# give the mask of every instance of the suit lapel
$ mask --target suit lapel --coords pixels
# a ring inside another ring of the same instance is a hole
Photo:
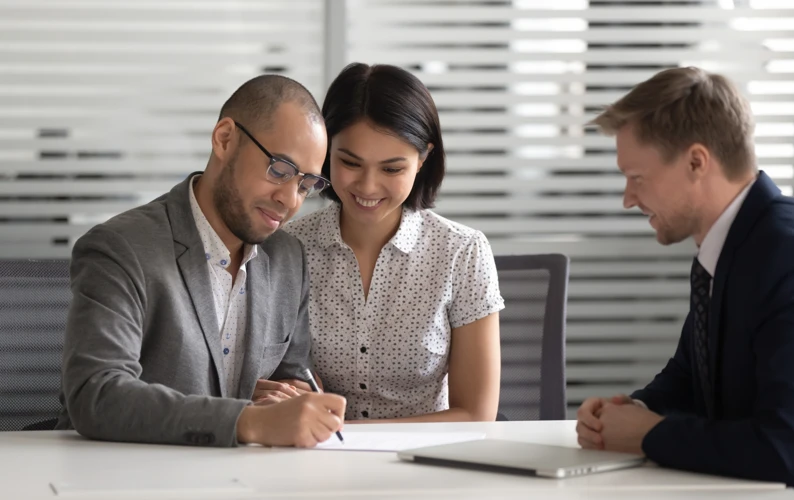
[[[171,227],[175,242],[185,250],[181,252],[177,251],[177,264],[190,296],[206,342],[212,358],[222,397],[227,397],[222,355],[221,336],[217,320],[211,282],[207,265],[205,252],[190,208],[189,193],[189,183],[196,173],[194,173],[181,183],[174,187],[168,195],[166,203]]]
[[[272,297],[273,290],[270,289],[269,270],[269,257],[260,245],[257,257],[248,263],[247,268],[246,293],[248,302],[247,307],[247,323],[245,337],[245,351],[240,379],[238,398],[243,399],[250,399],[253,393],[256,381],[260,373],[260,367],[266,342],[265,315],[269,312],[262,309],[263,305],[275,302],[266,300],[268,296]]]
[[[190,295],[215,367],[220,387],[222,397],[227,397],[225,378],[223,367],[221,336],[216,316],[214,299],[203,245],[200,243],[191,247],[177,259],[180,271]]]
[[[721,344],[720,332],[723,328],[721,322],[724,293],[736,251],[748,237],[756,221],[774,198],[780,195],[780,191],[771,179],[763,172],[759,172],[757,180],[751,188],[736,217],[730,228],[718,260],[714,278],[710,305],[708,327],[709,372],[711,378],[712,398],[715,403],[719,402],[716,384],[719,367],[718,360]]]

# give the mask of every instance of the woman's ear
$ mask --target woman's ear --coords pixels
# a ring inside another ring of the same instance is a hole
[[[429,143],[425,152],[422,154],[420,156],[419,168],[421,169],[425,161],[429,156],[432,152],[435,146],[431,143]]]

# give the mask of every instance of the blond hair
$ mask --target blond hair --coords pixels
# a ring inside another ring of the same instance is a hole
[[[723,167],[726,178],[734,180],[744,177],[748,172],[757,170],[753,141],[754,123],[749,103],[725,76],[709,73],[699,68],[687,67],[664,70],[633,88],[626,96],[609,106],[591,122],[607,135],[613,135],[628,123],[634,125],[637,139],[642,143],[657,146],[667,162],[671,161],[693,144],[698,143],[709,149]]]

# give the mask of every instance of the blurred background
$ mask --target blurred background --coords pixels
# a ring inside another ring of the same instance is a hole
[[[260,73],[280,73],[301,81],[322,102],[325,88],[345,64],[354,61],[395,64],[413,71],[430,89],[440,110],[449,168],[436,209],[442,215],[485,232],[497,254],[559,252],[571,256],[567,337],[569,414],[587,396],[627,392],[648,381],[674,351],[688,304],[688,272],[695,249],[691,242],[665,248],[657,244],[645,216],[622,208],[623,179],[616,167],[613,141],[583,126],[598,110],[662,68],[695,65],[730,76],[750,98],[757,121],[757,150],[760,166],[790,195],[794,184],[794,0],[234,0],[0,0],[0,257],[68,257],[73,241],[94,224],[164,193],[191,172],[204,169],[210,150],[209,136],[223,101],[244,81]],[[319,202],[304,204],[303,213],[319,208]]]

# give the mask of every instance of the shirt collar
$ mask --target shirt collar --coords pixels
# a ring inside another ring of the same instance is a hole
[[[403,208],[401,221],[397,232],[387,244],[391,244],[403,253],[410,253],[414,248],[419,240],[422,224],[422,218],[419,212]],[[335,244],[343,245],[340,229],[340,218],[341,206],[337,203],[332,203],[329,207],[325,208],[321,216],[320,225],[318,233],[318,242],[323,249]]]
[[[748,184],[735,198],[723,212],[709,230],[706,236],[702,242],[699,249],[697,258],[703,267],[712,277],[715,275],[717,264],[730,228],[734,221],[742,205],[755,181]]]
[[[332,245],[337,244],[341,245],[343,242],[341,236],[339,220],[340,212],[340,205],[334,202],[322,210],[317,238],[319,243],[322,248],[326,248]]]
[[[193,177],[189,183],[189,194],[191,211],[200,236],[207,260],[216,265],[225,269],[230,265],[230,253],[223,242],[204,215],[197,201],[194,191],[194,184],[200,176],[200,174]],[[252,245],[244,244],[244,257],[241,263],[241,267],[246,265],[249,261],[257,256],[257,245]]]
[[[411,252],[419,240],[420,233],[422,226],[422,218],[419,212],[403,208],[402,218],[397,232],[390,241],[393,246],[402,252],[407,254]]]

